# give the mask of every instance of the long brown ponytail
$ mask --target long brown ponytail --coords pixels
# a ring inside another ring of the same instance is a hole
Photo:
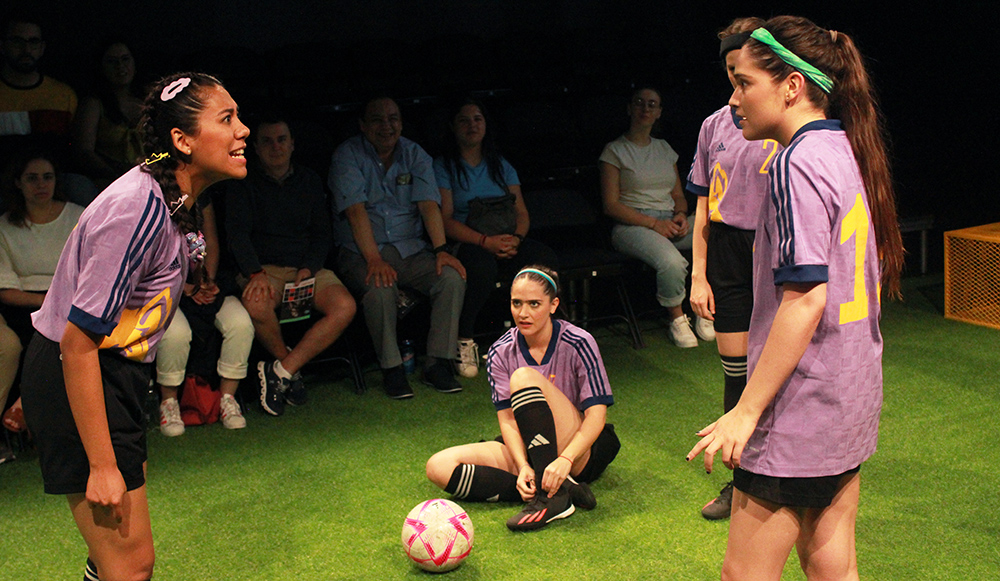
[[[895,196],[887,150],[883,118],[861,54],[850,37],[844,33],[822,29],[807,19],[793,16],[778,16],[767,21],[764,27],[785,47],[829,76],[835,83],[829,96],[813,83],[807,83],[807,98],[824,110],[828,118],[840,119],[849,140],[865,186],[880,260],[882,285],[891,297],[900,297],[900,278],[905,254],[897,219]],[[786,77],[795,70],[779,58],[764,44],[752,39],[744,45],[760,66],[771,73],[776,81]]]

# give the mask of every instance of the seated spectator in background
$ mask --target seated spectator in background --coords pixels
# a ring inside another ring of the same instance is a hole
[[[133,85],[136,72],[134,59],[127,45],[119,40],[114,39],[102,42],[95,56],[95,94],[82,100],[74,122],[73,135],[74,158],[81,172],[91,178],[101,190],[134,166],[137,160],[143,157],[141,136],[137,126],[142,111],[142,101],[135,91]]]
[[[473,339],[477,317],[495,287],[499,275],[504,282],[511,280],[518,270],[528,264],[542,264],[554,269],[558,269],[557,256],[553,250],[539,242],[526,238],[530,222],[522,197],[519,178],[515,170],[498,152],[492,133],[488,133],[486,113],[481,103],[470,99],[459,103],[451,112],[449,128],[453,136],[446,139],[445,154],[434,161],[434,170],[441,197],[441,212],[447,237],[459,243],[455,254],[466,270],[466,289],[458,330],[458,372],[465,377],[475,377],[478,372],[478,346]]]
[[[33,333],[30,315],[40,307],[51,283],[63,247],[83,211],[82,207],[65,201],[57,187],[54,158],[48,152],[25,153],[16,159],[4,181],[3,192],[9,204],[9,210],[0,217],[0,307],[6,320],[6,324],[20,340],[21,345],[27,345]],[[18,432],[25,429],[19,398],[4,417],[4,426],[13,431]],[[9,369],[5,369],[0,387],[0,405],[4,404],[11,385],[4,386]],[[4,347],[8,354],[14,350],[11,344]]]
[[[222,335],[221,351],[217,365],[217,372],[220,378],[219,389],[221,393],[220,412],[221,421],[226,429],[240,429],[247,425],[235,397],[241,379],[247,376],[248,359],[254,338],[254,327],[249,315],[236,296],[221,296],[216,280],[219,265],[220,249],[214,210],[210,196],[201,196],[198,200],[202,213],[202,230],[205,240],[205,277],[198,288],[185,284],[185,294],[170,324],[160,341],[156,357],[156,374],[161,396],[160,415],[160,430],[166,437],[181,436],[185,430],[177,397],[180,386],[184,383],[192,341],[192,327],[202,331],[211,331],[213,325]]]
[[[258,364],[261,405],[270,415],[282,415],[286,403],[297,405],[305,403],[305,388],[299,372],[304,365],[332,344],[349,325],[356,311],[354,299],[334,273],[322,267],[331,248],[331,228],[325,193],[320,177],[307,167],[293,164],[294,140],[285,119],[277,115],[263,118],[256,126],[254,144],[259,167],[252,167],[245,180],[230,183],[226,195],[226,227],[230,248],[239,271],[237,281],[242,288],[242,303],[252,319],[257,338],[276,360]],[[314,277],[314,307],[323,317],[315,321],[296,346],[290,350],[283,339],[276,310],[281,304],[284,286],[288,282],[298,283]]]
[[[43,148],[51,152],[60,161],[65,161],[69,146],[72,121],[77,109],[76,93],[67,85],[41,73],[39,65],[46,48],[39,17],[26,12],[9,14],[2,26],[3,36],[0,40],[0,151],[0,159],[8,159],[27,149]],[[60,176],[61,188],[69,200],[81,205],[87,205],[100,191],[82,175],[66,173]]]
[[[18,431],[24,426],[23,413],[19,401],[16,408],[12,407],[13,412],[5,409],[8,396],[15,380],[20,363],[20,357],[22,350],[22,345],[16,334],[8,327],[4,318],[0,315],[0,410],[7,411],[3,415],[3,428]],[[0,442],[0,463],[15,459],[13,453],[6,445],[5,437]]]
[[[64,143],[68,140],[72,120],[77,108],[76,93],[67,85],[42,74],[39,69],[39,62],[44,54],[46,44],[39,19],[27,14],[12,14],[3,25],[3,36],[0,46],[3,58],[0,70],[0,135],[52,134],[61,137]]]
[[[347,139],[333,154],[329,183],[333,196],[336,241],[340,246],[337,265],[349,287],[361,297],[366,320],[383,373],[387,394],[396,400],[414,396],[404,371],[396,334],[399,286],[411,288],[430,297],[432,305],[431,319],[427,342],[427,359],[423,373],[424,381],[441,392],[459,392],[462,388],[453,375],[459,319],[465,288],[465,270],[459,261],[448,252],[440,207],[440,195],[434,178],[431,158],[419,145],[401,136],[402,122],[398,105],[392,98],[380,96],[366,101],[360,112],[360,135]],[[431,242],[430,249],[424,236],[426,230]]]
[[[638,259],[652,267],[656,272],[658,302],[668,310],[671,321],[669,332],[673,342],[683,348],[697,347],[698,343],[681,305],[686,295],[685,281],[689,264],[677,248],[691,248],[691,232],[687,218],[687,202],[682,190],[676,163],[678,156],[666,141],[651,137],[651,131],[663,112],[660,92],[650,88],[640,88],[631,95],[627,110],[630,118],[630,127],[624,135],[606,145],[600,157],[601,189],[605,213],[617,222],[612,231],[612,244],[618,251]],[[711,321],[698,320],[697,324],[703,339],[710,340]]]

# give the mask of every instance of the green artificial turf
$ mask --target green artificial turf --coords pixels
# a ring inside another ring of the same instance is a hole
[[[418,384],[413,401],[391,401],[381,393],[380,374],[368,371],[369,392],[357,397],[343,373],[335,368],[309,376],[309,403],[275,419],[251,408],[246,430],[228,432],[219,425],[190,429],[180,438],[166,439],[153,428],[149,433],[149,495],[156,550],[156,580],[229,580],[430,579],[408,562],[399,543],[403,519],[417,502],[442,495],[424,476],[424,460],[443,447],[495,437],[498,431],[485,377],[463,381],[465,392],[445,396]],[[1000,460],[997,412],[1000,399],[1000,331],[945,320],[921,289],[936,288],[934,278],[908,280],[906,302],[885,304],[883,316],[885,397],[878,453],[864,465],[857,537],[862,580],[1000,579]],[[702,520],[698,511],[728,480],[724,467],[707,476],[700,460],[689,464],[683,458],[696,440],[694,432],[716,418],[721,406],[722,372],[714,343],[683,351],[669,343],[662,322],[646,323],[646,349],[635,351],[620,328],[594,327],[617,401],[608,413],[624,444],[619,457],[594,486],[599,505],[535,533],[513,534],[503,524],[518,505],[463,503],[475,525],[475,548],[466,562],[444,579],[520,580],[551,579],[718,579],[728,524]],[[44,495],[34,451],[0,467],[0,579],[80,580],[86,553],[63,498]],[[804,579],[794,553],[786,566],[784,579]]]

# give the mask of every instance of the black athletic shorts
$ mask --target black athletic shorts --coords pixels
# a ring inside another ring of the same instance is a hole
[[[89,462],[69,405],[64,379],[59,345],[36,332],[26,351],[21,389],[26,423],[30,426],[38,452],[45,492],[51,494],[85,493],[89,476]],[[129,360],[109,350],[99,350],[99,357],[109,429],[118,467],[128,490],[137,489],[145,483],[143,465],[147,457],[143,404],[149,389],[151,365]]]
[[[754,230],[742,230],[714,220],[710,224],[706,258],[706,278],[713,291],[716,309],[714,327],[715,331],[725,333],[740,333],[748,331],[753,304],[753,247],[755,234]]]
[[[574,477],[577,481],[589,483],[595,481],[615,458],[619,451],[621,446],[620,442],[615,432],[613,424],[606,423],[602,431],[591,447],[591,454],[588,462],[578,476]],[[496,442],[504,443],[502,435],[495,438]]]
[[[819,477],[776,477],[756,474],[739,468],[734,470],[733,481],[734,487],[744,493],[777,504],[790,507],[813,508],[824,508],[830,505],[841,487],[843,477],[859,472],[860,465],[841,474]]]

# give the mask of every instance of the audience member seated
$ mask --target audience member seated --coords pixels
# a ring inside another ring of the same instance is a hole
[[[254,327],[249,315],[236,296],[221,296],[216,280],[219,265],[220,249],[214,209],[210,196],[200,196],[197,202],[201,209],[203,219],[202,230],[205,241],[205,270],[207,277],[197,289],[188,284],[179,307],[160,341],[156,358],[156,373],[161,397],[160,414],[160,430],[166,437],[181,436],[186,428],[181,417],[178,392],[185,379],[193,337],[192,326],[203,336],[217,328],[222,336],[221,351],[216,368],[220,379],[219,386],[221,394],[220,413],[222,424],[228,429],[242,429],[247,425],[235,396],[240,380],[247,376],[248,359],[254,338]]]
[[[101,44],[95,58],[95,94],[82,100],[74,122],[73,143],[75,161],[81,172],[91,178],[98,188],[102,189],[134,166],[138,159],[143,157],[141,136],[137,127],[142,108],[142,101],[135,91],[133,85],[136,72],[134,59],[128,46],[120,40],[112,39]]]
[[[395,399],[411,398],[413,394],[403,367],[396,332],[398,300],[401,286],[429,296],[432,310],[427,342],[427,358],[423,372],[424,381],[442,393],[457,392],[462,390],[454,375],[458,322],[465,290],[465,270],[459,261],[448,252],[440,207],[440,196],[434,176],[431,158],[419,145],[401,136],[402,120],[398,105],[391,97],[379,96],[366,101],[360,112],[360,134],[342,143],[333,154],[329,183],[333,196],[336,241],[340,246],[337,265],[347,284],[361,299],[366,320],[382,370],[387,395]],[[426,244],[425,231],[430,236],[431,248]]]
[[[349,325],[356,311],[354,299],[334,273],[322,267],[331,248],[331,225],[321,178],[309,168],[292,163],[294,140],[284,117],[274,115],[261,119],[252,135],[259,167],[251,167],[247,179],[229,183],[226,195],[226,228],[230,248],[239,271],[237,281],[242,288],[242,303],[253,321],[256,337],[275,360],[258,364],[261,404],[266,413],[277,416],[284,413],[285,404],[300,405],[305,403],[306,394],[300,371],[304,365],[332,344]],[[314,277],[314,308],[322,314],[293,349],[288,348],[283,338],[276,310],[281,304],[285,283],[297,283]]]
[[[0,315],[0,410],[6,410],[7,399],[16,377],[20,362],[22,347],[17,335],[8,327],[4,318]],[[8,413],[3,415],[3,428],[18,431],[24,427],[23,413],[18,402],[18,406]],[[6,438],[0,438],[0,464],[15,459],[13,451],[7,446]]]
[[[57,188],[55,163],[49,153],[36,152],[24,154],[15,160],[3,184],[4,195],[9,201],[9,210],[0,217],[0,303],[6,323],[23,345],[27,345],[33,332],[30,315],[40,307],[50,284],[63,247],[83,211],[82,207],[66,201]],[[11,431],[19,432],[25,429],[19,398],[4,415],[4,426]],[[7,375],[14,372],[5,363],[0,385],[0,404],[5,403],[9,389]],[[7,335],[2,349],[8,358],[16,350]]]
[[[65,161],[68,154],[72,121],[77,109],[76,93],[67,85],[40,72],[40,63],[46,48],[40,17],[28,11],[10,13],[2,25],[3,36],[0,42],[0,159],[11,159],[21,151],[42,147],[51,152],[59,162]],[[66,173],[60,175],[61,188],[69,200],[84,207],[100,192],[91,181],[80,174]]]
[[[510,281],[521,268],[529,264],[543,264],[553,269],[558,269],[556,253],[542,243],[526,238],[529,227],[529,216],[522,198],[519,178],[515,170],[499,153],[492,133],[488,132],[486,112],[482,104],[471,99],[460,103],[451,111],[449,129],[453,135],[445,140],[445,154],[434,161],[435,176],[441,196],[441,212],[447,237],[458,243],[455,254],[467,271],[466,290],[458,328],[458,352],[457,369],[462,377],[475,377],[478,372],[479,357],[478,346],[473,339],[477,317],[499,280]]]
[[[631,125],[625,134],[606,145],[600,157],[601,188],[605,213],[617,222],[612,229],[612,245],[620,252],[641,260],[656,271],[657,301],[668,310],[671,321],[669,332],[671,339],[681,348],[697,347],[698,343],[681,305],[686,295],[685,281],[689,264],[677,249],[691,248],[691,231],[687,218],[687,202],[683,194],[676,165],[678,155],[666,141],[650,136],[662,112],[662,100],[659,92],[650,88],[641,88],[633,93],[627,107]]]

